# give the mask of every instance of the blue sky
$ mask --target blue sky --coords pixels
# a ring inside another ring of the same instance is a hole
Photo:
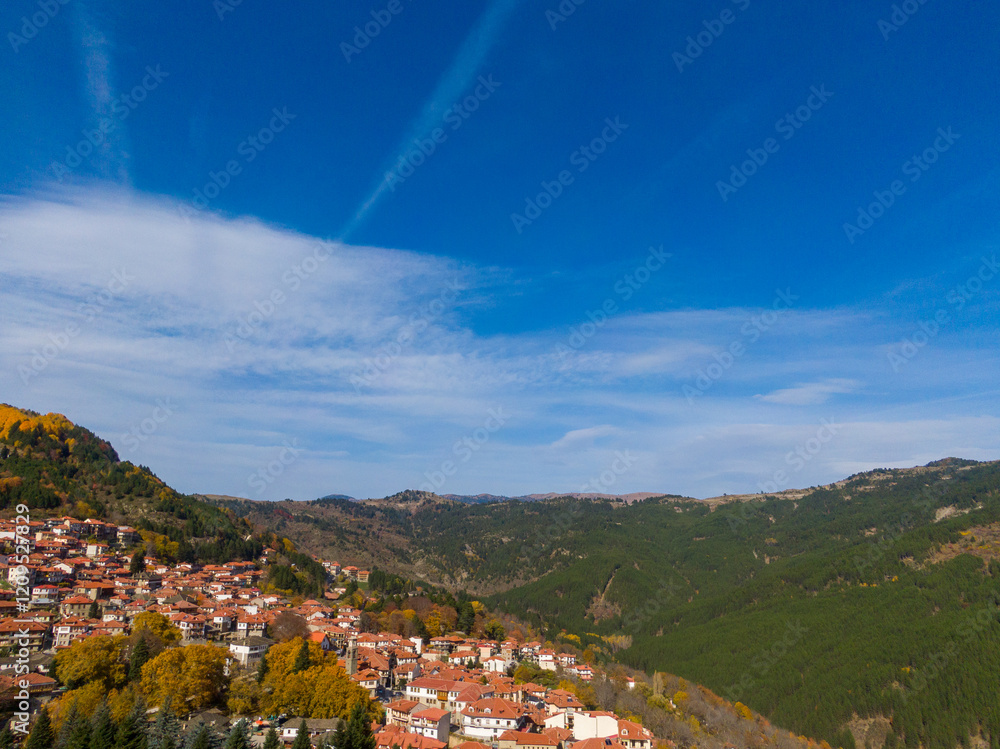
[[[111,440],[124,458],[146,464],[180,490],[305,500],[333,492],[368,498],[418,486],[445,492],[660,491],[702,496],[814,485],[873,467],[914,465],[949,455],[1000,458],[998,361],[1000,138],[997,133],[1000,9],[994,4],[808,2],[777,6],[754,0],[656,4],[501,0],[444,4],[423,0],[277,7],[259,0],[142,4],[70,0],[15,1],[0,8],[0,79],[7,111],[0,155],[0,400],[41,411],[58,410]]]

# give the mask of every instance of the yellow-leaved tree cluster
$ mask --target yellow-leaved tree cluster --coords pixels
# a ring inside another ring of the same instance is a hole
[[[227,681],[225,674],[226,650],[213,645],[191,645],[180,647],[181,633],[163,614],[145,611],[134,618],[131,636],[94,636],[79,640],[57,654],[55,660],[55,675],[69,690],[55,702],[51,710],[57,724],[73,705],[88,717],[106,697],[115,720],[123,720],[139,697],[156,705],[169,695],[174,712],[182,714],[216,704],[222,700]]]
[[[34,415],[6,404],[0,404],[0,439],[9,437],[11,427],[15,422],[19,422],[19,429],[23,432],[29,432],[39,427],[54,439],[58,439],[73,429],[73,425],[63,414],[51,413],[44,415]]]
[[[230,712],[237,714],[260,712],[267,714],[284,714],[323,719],[338,717],[347,718],[355,704],[363,703],[373,719],[381,716],[381,708],[378,703],[370,700],[367,690],[349,677],[333,652],[324,652],[318,644],[297,637],[271,647],[267,652],[264,665],[255,673],[235,676],[229,692],[228,705]]]
[[[381,716],[381,707],[370,699],[367,691],[347,675],[334,653],[326,653],[318,645],[298,637],[272,647],[267,653],[265,665],[255,673],[243,673],[231,662],[227,670],[228,649],[224,645],[208,644],[181,645],[181,632],[162,614],[147,611],[134,618],[131,636],[96,636],[82,639],[56,654],[55,675],[68,690],[49,709],[57,727],[73,706],[82,714],[90,716],[106,698],[114,720],[121,721],[129,714],[138,698],[155,707],[169,701],[171,710],[180,716],[214,706],[227,706],[232,713],[282,713],[309,718],[347,718],[355,704],[362,703],[374,719]]]

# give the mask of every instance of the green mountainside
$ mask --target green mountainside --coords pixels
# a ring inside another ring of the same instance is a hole
[[[795,501],[774,498],[710,507],[647,502],[623,510],[587,508],[587,522],[574,525],[552,545],[564,548],[568,559],[543,578],[494,597],[501,608],[530,611],[551,629],[627,635],[616,658],[638,668],[668,670],[705,684],[730,700],[740,700],[781,724],[844,745],[850,744],[842,730],[854,719],[892,719],[889,745],[955,746],[973,736],[989,736],[992,747],[1000,744],[1000,627],[997,622],[1000,587],[1000,544],[996,543],[1000,506],[1000,465],[976,465],[946,464],[908,471],[884,471],[855,476],[837,486],[818,489]]]
[[[563,630],[577,635],[604,656],[647,671],[665,670],[704,684],[731,701],[739,700],[784,725],[842,746],[955,746],[976,737],[1000,747],[1000,624],[1000,464],[947,459],[917,469],[869,471],[828,487],[727,501],[659,497],[626,505],[608,500],[559,499],[468,505],[413,491],[366,503],[342,500],[266,503],[230,499],[221,504],[279,532],[312,551],[475,592],[496,607],[526,619],[556,637]]]

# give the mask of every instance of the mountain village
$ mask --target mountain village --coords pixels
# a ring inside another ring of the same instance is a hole
[[[165,564],[147,556],[143,571],[130,570],[130,553],[143,542],[138,529],[97,520],[62,517],[18,525],[13,521],[0,521],[0,543],[9,550],[29,539],[29,555],[0,554],[0,698],[9,703],[28,693],[32,714],[66,690],[54,677],[54,655],[83,639],[104,635],[128,635],[134,618],[147,611],[162,614],[181,631],[181,644],[208,643],[226,651],[226,668],[256,669],[275,640],[269,637],[274,620],[290,611],[305,621],[304,637],[326,652],[335,651],[348,676],[382,705],[382,723],[373,726],[378,749],[653,749],[654,735],[641,725],[608,712],[588,710],[571,690],[517,682],[512,675],[521,663],[584,683],[604,676],[568,652],[559,652],[538,642],[492,641],[454,634],[423,638],[361,630],[362,610],[341,600],[348,588],[367,584],[369,571],[322,560],[328,578],[323,600],[294,601],[261,588],[273,551],[269,549],[256,561],[235,561],[217,565],[185,563]],[[305,719],[298,716],[234,716],[215,708],[186,716],[185,721],[206,721],[222,732],[242,717],[253,721],[253,743],[262,744],[264,729],[274,727],[285,744],[292,743],[304,724],[314,747],[322,744],[338,724],[338,719]]]

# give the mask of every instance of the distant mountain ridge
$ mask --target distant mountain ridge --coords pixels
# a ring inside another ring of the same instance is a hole
[[[358,502],[375,501],[398,498],[404,495],[414,499],[417,495],[435,496],[445,500],[455,501],[464,504],[484,504],[509,501],[534,502],[563,497],[569,497],[579,499],[604,499],[620,501],[625,504],[661,496],[675,496],[681,499],[681,495],[671,495],[661,492],[635,492],[621,495],[609,494],[571,492],[565,493],[551,492],[512,496],[484,493],[473,495],[446,494],[438,495],[416,490],[405,490],[389,497],[360,499],[344,494],[330,494],[319,498],[319,500],[331,500],[338,499]],[[204,495],[210,497],[223,495]]]

